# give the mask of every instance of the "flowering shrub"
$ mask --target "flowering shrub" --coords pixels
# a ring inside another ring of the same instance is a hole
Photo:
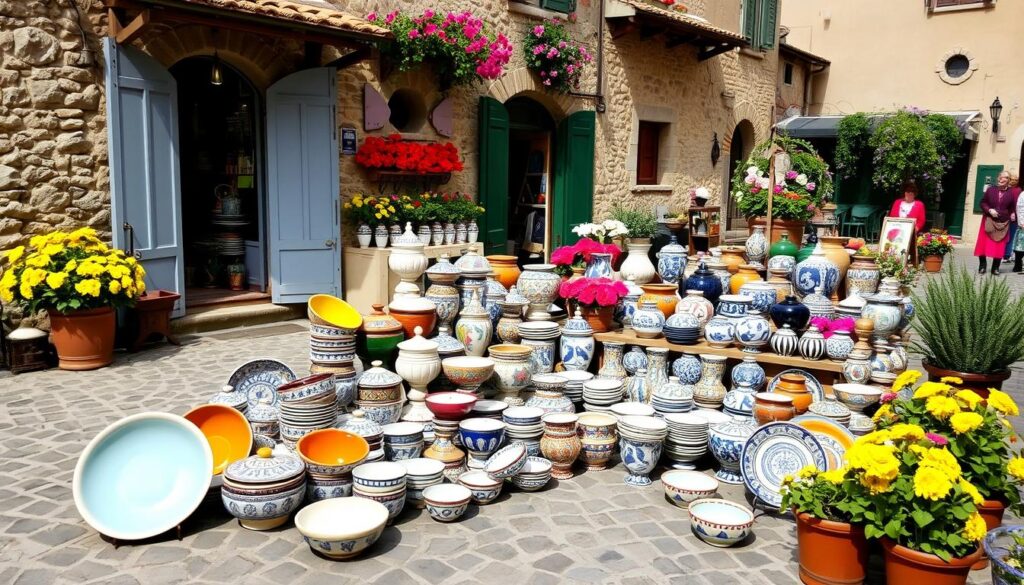
[[[543,84],[556,91],[565,93],[578,89],[581,77],[586,64],[591,62],[593,58],[583,45],[571,40],[563,20],[556,18],[532,28],[527,34],[524,41],[524,53],[528,67],[539,76]],[[570,15],[570,20],[575,21],[575,15]]]
[[[395,223],[400,222],[399,211],[401,198],[397,195],[364,197],[360,194],[355,194],[350,202],[344,204],[343,208],[349,221],[356,224],[365,223],[373,227],[377,225]]]
[[[957,389],[954,384],[963,383],[960,378],[946,377],[939,382],[926,381],[919,385],[910,399],[900,399],[888,394],[885,402],[874,415],[878,429],[886,429],[908,424],[919,426],[948,442],[948,448],[962,467],[964,479],[974,485],[985,499],[1004,501],[1021,510],[1019,489],[1024,483],[1024,459],[1011,453],[1010,442],[1018,440],[1005,416],[1019,416],[1019,408],[1008,395],[992,388],[987,400],[969,389]],[[919,371],[908,370],[894,380],[893,392],[909,389],[923,376]]]
[[[608,219],[600,223],[586,223],[575,226],[572,230],[576,235],[582,238],[591,238],[601,243],[607,243],[616,238],[629,235],[629,229],[620,221]]]
[[[375,13],[370,13],[367,19],[390,29],[395,39],[382,47],[383,55],[394,62],[400,70],[405,71],[417,68],[425,62],[434,66],[444,85],[461,85],[477,80],[493,80],[501,76],[511,56],[513,46],[504,35],[489,36],[482,20],[467,12],[441,14],[427,9],[418,18],[396,11],[389,13],[382,19]]]
[[[901,285],[908,286],[912,285],[917,279],[919,275],[919,271],[908,263],[905,254],[900,253],[892,249],[888,249],[875,257],[880,273],[883,278],[889,277],[897,279]]]
[[[805,221],[813,216],[817,208],[832,196],[832,178],[827,165],[810,144],[802,140],[786,137],[776,137],[775,142],[785,155],[777,160],[788,159],[788,168],[776,167],[773,199],[773,219]],[[772,142],[766,142],[757,146],[745,164],[738,167],[732,179],[732,196],[736,199],[738,209],[746,218],[767,216],[768,196],[771,187],[771,178],[767,176],[770,161],[767,156]]]
[[[951,252],[956,241],[954,237],[941,231],[932,230],[919,235],[917,241],[918,254],[922,257],[929,256],[943,256]]]
[[[781,510],[795,509],[796,513],[805,513],[816,518],[838,522],[862,524],[868,508],[869,489],[861,481],[850,474],[848,466],[829,471],[821,471],[810,465],[800,470],[797,475],[784,477],[783,484]]]
[[[383,138],[371,136],[367,137],[356,153],[355,160],[358,164],[366,168],[383,169],[392,169],[422,173],[447,173],[463,170],[463,163],[459,157],[457,148],[451,143],[442,144],[414,142],[403,140],[399,134],[393,134]]]
[[[600,277],[598,278],[583,278],[573,281],[564,281],[559,288],[559,294],[561,298],[575,300],[579,306],[593,308],[614,306],[624,297],[628,294],[628,290],[622,281],[616,281],[608,278]]]
[[[842,331],[849,333],[854,331],[855,327],[855,320],[850,317],[846,317],[831,319],[824,317],[815,317],[810,320],[810,324],[816,326],[822,333],[825,339],[830,338],[835,332]]]
[[[145,270],[134,258],[103,243],[92,228],[84,228],[68,233],[59,231],[32,237],[28,249],[21,245],[4,253],[5,266],[0,281],[0,300],[6,303],[17,302],[33,313],[41,309],[53,309],[64,314],[76,310],[107,307],[132,306],[145,289]]]
[[[568,276],[572,274],[573,268],[582,268],[589,262],[592,253],[606,253],[612,255],[612,265],[616,262],[621,253],[621,249],[616,244],[605,244],[597,242],[589,238],[581,238],[577,243],[571,246],[563,246],[554,250],[551,257],[551,263],[555,265],[555,272],[561,276]]]

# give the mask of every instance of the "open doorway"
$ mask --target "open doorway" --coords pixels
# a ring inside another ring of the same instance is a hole
[[[193,57],[180,61],[169,69],[178,85],[182,233],[184,248],[186,300],[188,309],[230,302],[268,301],[262,216],[264,193],[262,180],[262,146],[259,93],[245,77],[231,67],[208,57]]]
[[[728,174],[725,180],[725,193],[731,193],[731,182],[737,168],[747,159],[754,146],[754,127],[748,120],[742,120],[735,128],[731,138],[730,144]],[[731,231],[741,231],[746,232],[747,228],[746,219],[739,210],[735,200],[730,194],[727,199],[728,203],[725,229]]]
[[[528,97],[516,97],[505,103],[509,113],[508,238],[510,243],[508,253],[518,256],[520,264],[544,262],[551,252],[551,232],[549,228],[551,219],[552,175],[555,122],[544,106]]]

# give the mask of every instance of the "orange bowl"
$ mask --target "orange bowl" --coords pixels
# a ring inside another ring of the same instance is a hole
[[[183,416],[198,427],[209,443],[213,456],[212,475],[219,475],[233,462],[247,457],[252,449],[253,435],[249,422],[242,413],[231,407],[219,404],[208,404],[194,408]]]
[[[306,463],[309,470],[315,473],[338,475],[346,473],[359,464],[366,458],[369,452],[369,446],[366,440],[359,435],[338,429],[328,429],[315,430],[302,437],[296,444],[296,452]]]

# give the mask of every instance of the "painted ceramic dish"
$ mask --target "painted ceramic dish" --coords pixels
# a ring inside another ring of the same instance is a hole
[[[766,392],[774,392],[776,387],[781,380],[782,376],[786,374],[798,374],[806,377],[806,388],[811,393],[814,402],[825,400],[825,395],[824,388],[814,375],[804,370],[797,368],[792,368],[780,372],[779,374],[771,378],[766,388]]]
[[[377,541],[384,530],[389,516],[388,508],[376,501],[364,498],[344,497],[324,500],[307,505],[295,515],[295,525],[313,552],[335,559],[344,559],[356,556]]]
[[[787,422],[774,422],[760,427],[746,440],[740,460],[740,468],[744,483],[751,492],[767,506],[778,509],[782,502],[781,489],[783,478],[787,475],[794,475],[806,465],[813,465],[821,470],[827,470],[827,456],[825,450],[811,432],[798,425]]]
[[[212,475],[219,475],[233,462],[247,457],[251,451],[253,443],[253,432],[249,421],[237,410],[226,405],[208,404],[191,410],[183,416],[201,430],[210,446],[213,458]]]
[[[238,391],[244,393],[247,397],[249,409],[256,406],[262,398],[268,398],[271,406],[278,403],[277,387],[296,379],[295,373],[283,363],[272,359],[258,359],[243,364],[232,373],[227,383]]]
[[[753,512],[740,504],[721,499],[699,499],[690,503],[688,509],[690,516],[692,531],[703,541],[713,546],[720,547],[728,547],[739,543],[746,539],[750,533],[754,520]]]
[[[301,438],[296,445],[296,452],[307,465],[307,469],[313,472],[328,475],[340,475],[350,471],[364,460],[369,453],[369,446],[366,440],[359,435],[338,429],[329,428],[312,431]]]
[[[856,438],[850,430],[833,420],[823,416],[810,414],[796,417],[790,421],[806,429],[812,433],[825,450],[828,458],[828,469],[832,470],[841,467],[846,450],[852,446]]]
[[[362,325],[362,315],[353,307],[342,299],[327,294],[317,294],[309,298],[307,306],[307,314],[310,322],[319,325],[333,326],[344,330],[351,335]]]
[[[182,417],[164,413],[141,413],[123,419],[107,427],[88,444],[77,462],[73,478],[73,496],[77,509],[87,523],[102,534],[116,539],[135,540],[156,536],[182,523],[199,505],[206,495],[212,480],[213,456],[206,438],[196,426]]]

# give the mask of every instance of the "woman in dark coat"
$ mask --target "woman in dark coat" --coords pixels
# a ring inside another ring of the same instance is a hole
[[[979,274],[984,274],[987,269],[987,258],[992,258],[992,275],[999,275],[999,267],[1005,251],[1007,234],[1009,230],[1009,223],[1015,219],[1015,209],[1016,201],[1010,186],[1010,175],[1008,171],[1003,171],[998,176],[996,185],[991,186],[986,190],[981,203],[983,216],[974,253],[979,259]]]

